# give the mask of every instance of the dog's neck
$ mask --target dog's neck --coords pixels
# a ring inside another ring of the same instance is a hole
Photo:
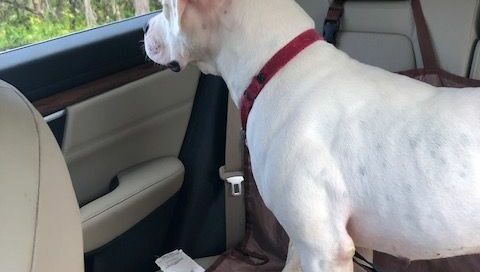
[[[314,22],[294,0],[239,0],[231,2],[230,13],[221,20],[220,34],[221,48],[215,59],[217,69],[226,82],[233,100],[238,108],[242,95],[252,79],[262,68],[274,54],[301,33],[308,29],[314,28]]]

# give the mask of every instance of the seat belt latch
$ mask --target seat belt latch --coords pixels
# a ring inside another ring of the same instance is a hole
[[[220,178],[229,184],[230,184],[231,191],[231,195],[234,196],[241,196],[243,192],[242,188],[242,184],[244,180],[243,172],[239,171],[235,172],[229,172],[225,171],[225,166],[224,166],[219,169]]]
[[[225,181],[231,185],[231,192],[232,196],[241,196],[242,194],[242,184],[244,180],[244,177],[242,176],[234,176],[227,178]]]

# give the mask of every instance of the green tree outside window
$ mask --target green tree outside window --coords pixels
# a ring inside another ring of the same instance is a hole
[[[0,0],[0,52],[26,45],[54,38],[123,19],[148,13],[161,8],[161,0]]]

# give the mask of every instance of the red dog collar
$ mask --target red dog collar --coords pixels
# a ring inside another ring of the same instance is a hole
[[[310,29],[299,35],[275,54],[252,80],[250,84],[244,93],[241,102],[240,111],[241,109],[241,117],[243,129],[246,130],[246,127],[248,116],[253,106],[255,100],[267,83],[274,77],[277,72],[287,64],[296,56],[306,48],[315,42],[323,39],[314,29]]]

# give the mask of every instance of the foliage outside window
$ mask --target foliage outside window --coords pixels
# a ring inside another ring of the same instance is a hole
[[[116,21],[135,16],[142,15],[161,8],[160,0],[42,0],[0,0],[0,52],[26,45],[42,41]]]

